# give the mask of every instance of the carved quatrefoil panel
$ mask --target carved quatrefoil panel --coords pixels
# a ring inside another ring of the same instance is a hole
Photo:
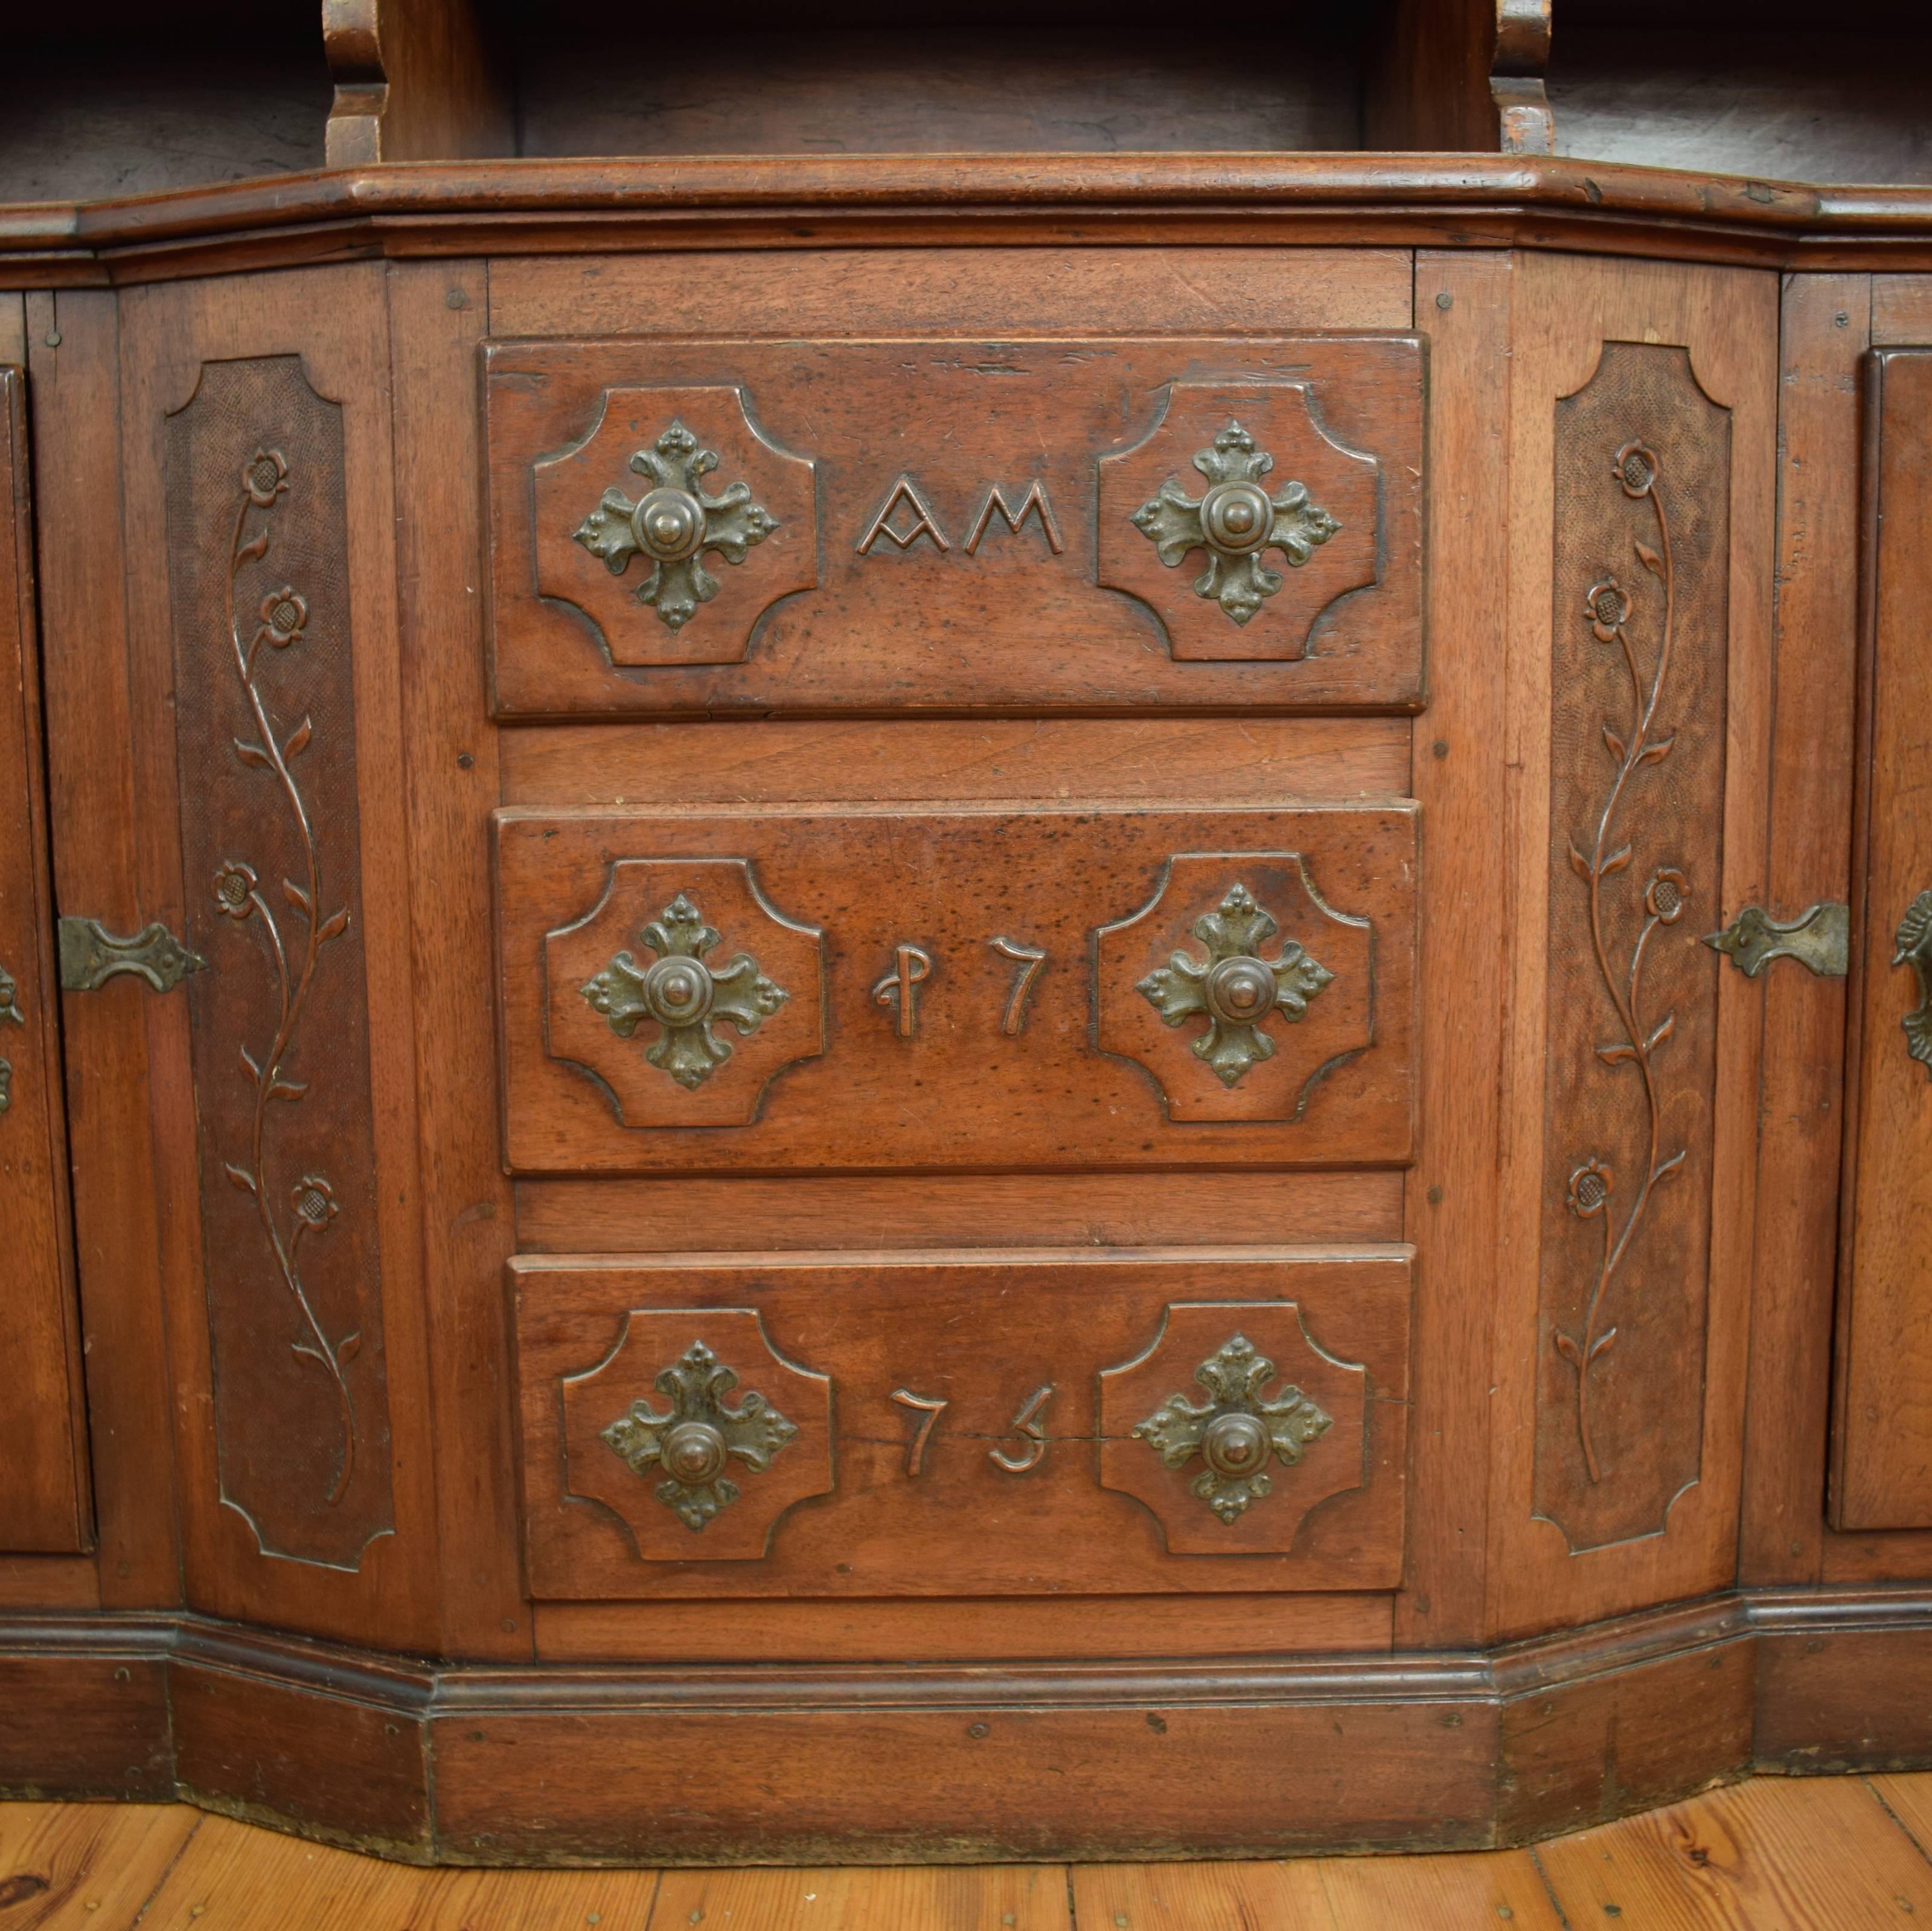
[[[1101,1486],[1134,1496],[1159,1519],[1170,1554],[1288,1554],[1304,1520],[1323,1501],[1364,1485],[1368,1407],[1366,1369],[1329,1355],[1310,1335],[1296,1303],[1169,1303],[1159,1332],[1144,1354],[1098,1377]]]
[[[777,447],[752,421],[742,389],[722,386],[608,389],[596,424],[578,445],[531,468],[537,593],[579,611],[617,666],[730,663],[744,661],[760,619],[779,599],[817,584],[814,464]]]
[[[772,1344],[755,1309],[633,1309],[623,1316],[616,1343],[596,1366],[560,1380],[566,1491],[572,1497],[598,1505],[624,1527],[641,1561],[750,1560],[764,1557],[778,1521],[796,1503],[832,1488],[832,1382],[788,1360]]]
[[[1346,446],[1323,427],[1306,383],[1178,383],[1172,386],[1162,419],[1141,443],[1099,461],[1098,583],[1138,598],[1158,615],[1177,660],[1296,659],[1307,653],[1322,615],[1350,593],[1376,584],[1382,574],[1379,466],[1376,459]]]
[[[1138,911],[1096,934],[1096,1041],[1102,1050],[1138,1062],[1160,1092],[1169,1118],[1178,1122],[1282,1121],[1301,1119],[1325,1074],[1374,1041],[1374,935],[1369,922],[1329,905],[1318,891],[1308,861],[1299,853],[1181,854],[1169,860],[1153,897]]]
[[[602,1084],[621,1124],[632,1128],[744,1125],[758,1119],[766,1089],[778,1073],[824,1050],[822,941],[818,929],[789,920],[765,899],[747,863],[742,860],[642,858],[613,862],[602,898],[584,917],[544,937],[548,1052],[582,1068]]]

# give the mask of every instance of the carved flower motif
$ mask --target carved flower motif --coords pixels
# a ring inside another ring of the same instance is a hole
[[[1135,1426],[1132,1435],[1148,1443],[1168,1468],[1179,1469],[1198,1453],[1206,1464],[1190,1486],[1226,1524],[1232,1524],[1253,1501],[1271,1493],[1270,1459],[1292,1467],[1300,1461],[1307,1446],[1331,1427],[1332,1418],[1295,1386],[1285,1385],[1274,1402],[1264,1402],[1262,1392],[1276,1375],[1275,1365],[1238,1332],[1196,1370],[1194,1378],[1210,1397],[1204,1405],[1191,1405],[1183,1395],[1170,1395],[1154,1415]]]
[[[670,1400],[670,1413],[658,1413],[642,1399],[601,1432],[604,1443],[640,1477],[656,1465],[668,1476],[655,1488],[653,1495],[696,1533],[740,1497],[740,1488],[724,1475],[733,1455],[760,1473],[799,1430],[758,1392],[747,1392],[738,1408],[728,1407],[724,1399],[740,1378],[699,1340],[675,1363],[655,1377],[655,1386]]]
[[[269,507],[288,487],[285,479],[290,467],[280,452],[258,446],[244,467],[242,482],[251,503],[259,507]]]
[[[226,860],[214,875],[214,890],[218,907],[224,914],[238,920],[248,919],[253,908],[253,896],[258,882],[256,873],[244,861]]]
[[[1658,472],[1658,460],[1654,451],[1640,442],[1634,441],[1624,445],[1614,455],[1612,467],[1627,496],[1636,500],[1649,495]]]
[[[608,488],[598,506],[572,534],[574,540],[603,561],[613,575],[622,575],[633,555],[643,555],[653,567],[634,593],[638,602],[655,607],[664,626],[676,632],[718,593],[719,582],[704,566],[704,552],[714,551],[733,565],[742,564],[749,550],[780,527],[777,520],[754,500],[748,483],[732,483],[715,498],[702,494],[699,479],[718,466],[718,452],[700,447],[698,440],[681,422],[674,421],[650,448],[633,454],[629,467],[652,486],[634,503],[620,488]]]
[[[1687,881],[1684,872],[1676,868],[1660,868],[1652,878],[1645,895],[1646,908],[1660,923],[1666,926],[1676,923],[1686,909]]]
[[[306,600],[290,587],[285,585],[270,593],[261,602],[259,614],[264,636],[276,648],[284,648],[297,639],[305,628],[309,613]]]
[[[1293,480],[1270,497],[1258,480],[1275,467],[1272,455],[1256,449],[1253,435],[1232,420],[1192,461],[1210,485],[1199,500],[1189,498],[1180,477],[1171,476],[1130,519],[1154,545],[1160,563],[1173,569],[1193,549],[1206,549],[1208,566],[1192,585],[1197,596],[1217,602],[1231,620],[1244,626],[1286,581],[1281,574],[1261,562],[1263,551],[1279,548],[1294,568],[1303,566],[1342,526],[1328,510],[1311,502],[1306,485]]]
[[[761,972],[754,959],[743,952],[716,969],[704,963],[704,956],[720,942],[720,933],[706,923],[693,901],[680,892],[656,919],[644,926],[638,936],[658,956],[654,963],[644,966],[625,950],[578,990],[620,1038],[629,1038],[641,1021],[654,1020],[662,1029],[645,1058],[687,1090],[694,1090],[733,1055],[732,1045],[712,1032],[713,1023],[728,1020],[743,1037],[754,1033],[790,996]]]
[[[1568,1183],[1567,1203],[1569,1210],[1581,1220],[1592,1218],[1604,1211],[1613,1189],[1613,1170],[1606,1164],[1592,1157],[1572,1173]]]
[[[1612,578],[1606,578],[1594,584],[1587,595],[1586,610],[1597,639],[1605,643],[1615,641],[1618,629],[1628,620],[1633,605],[1630,595]]]
[[[1204,964],[1181,951],[1138,982],[1137,989],[1171,1028],[1197,1014],[1208,1018],[1208,1030],[1193,1044],[1193,1053],[1210,1065],[1225,1086],[1232,1087],[1253,1065],[1274,1056],[1276,1041],[1260,1029],[1261,1023],[1277,1010],[1292,1023],[1305,1017],[1309,1001],[1332,981],[1334,974],[1308,954],[1298,941],[1284,941],[1279,957],[1270,962],[1260,958],[1258,948],[1280,930],[1276,920],[1261,907],[1246,885],[1237,882],[1216,911],[1198,917],[1190,929],[1209,954]]]
[[[292,1189],[292,1206],[298,1220],[312,1229],[322,1229],[340,1212],[329,1182],[320,1175],[304,1175]]]

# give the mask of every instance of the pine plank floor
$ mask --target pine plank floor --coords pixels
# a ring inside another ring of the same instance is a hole
[[[1506,1926],[1515,1931],[1844,1931],[1932,1922],[1932,1774],[1808,1779],[1762,1778],[1527,1850],[1455,1854],[1190,1864],[602,1871],[428,1871],[391,1865],[176,1806],[0,1803],[0,1931],[1449,1931]]]

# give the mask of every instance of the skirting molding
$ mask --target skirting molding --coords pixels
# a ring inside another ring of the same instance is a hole
[[[0,1794],[39,1797],[172,1798],[407,1861],[464,1863],[898,1861],[1262,1855],[1336,1849],[1493,1848],[1571,1830],[1748,1774],[1932,1766],[1932,1590],[1737,1591],[1484,1651],[1178,1663],[688,1667],[433,1664],[181,1614],[10,1614],[0,1622]]]

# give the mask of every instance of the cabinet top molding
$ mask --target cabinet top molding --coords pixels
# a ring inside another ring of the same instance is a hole
[[[610,252],[656,248],[1140,242],[1558,248],[1781,267],[1922,269],[1932,266],[1932,188],[1831,188],[1558,159],[1504,155],[1167,154],[1079,155],[710,157],[622,161],[500,161],[383,165],[204,187],[126,200],[0,205],[0,287],[98,285],[361,257]]]

